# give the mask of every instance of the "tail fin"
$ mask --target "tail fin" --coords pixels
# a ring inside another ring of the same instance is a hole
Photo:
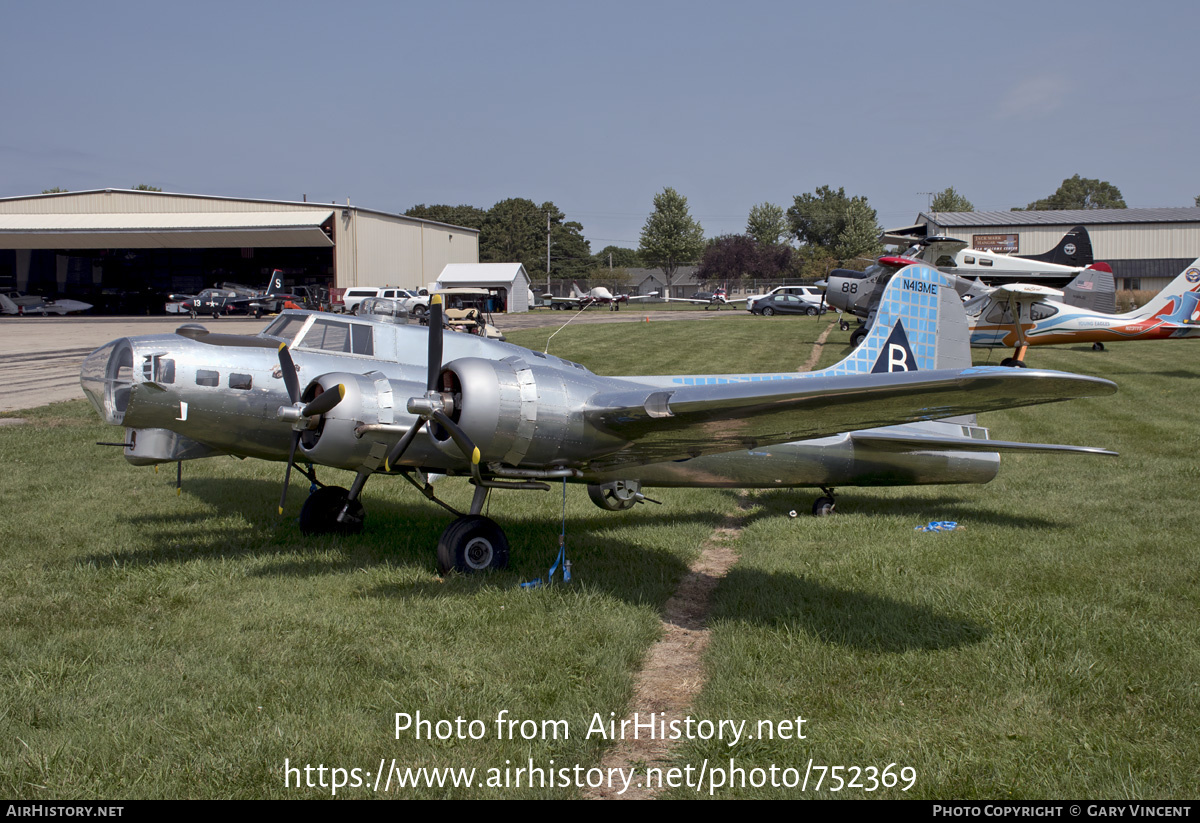
[[[266,295],[271,296],[284,292],[283,277],[283,272],[277,269],[273,271]]]
[[[866,337],[853,353],[836,365],[815,374],[826,376],[868,373],[967,368],[971,366],[968,322],[962,303],[949,276],[922,264],[904,268],[893,275],[881,297],[874,323]]]
[[[1200,257],[1188,266],[1157,295],[1148,302],[1144,307],[1133,314],[1139,317],[1151,317],[1163,314],[1173,315],[1178,312],[1184,300],[1186,294],[1200,292]]]
[[[1115,280],[1110,268],[1102,263],[1087,268],[1073,279],[1063,290],[1064,294],[1063,302],[1067,305],[1103,313],[1112,314],[1116,312],[1115,291]]]
[[[1017,255],[1025,259],[1034,260],[1053,264],[1077,267],[1085,267],[1091,265],[1094,261],[1092,246],[1089,234],[1085,226],[1079,225],[1068,231],[1054,248],[1048,252],[1038,255]]]
[[[581,298],[585,296],[584,294],[576,282],[572,282],[572,296],[577,298]]]

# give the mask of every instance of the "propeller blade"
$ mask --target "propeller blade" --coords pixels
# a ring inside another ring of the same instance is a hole
[[[393,448],[386,458],[384,466],[385,471],[389,471],[391,466],[396,464],[402,456],[427,420],[423,417],[419,417],[414,424],[401,438]]]
[[[326,390],[305,406],[301,413],[306,417],[310,417],[324,414],[336,407],[344,397],[346,392],[345,385],[339,383],[334,389]]]
[[[300,438],[300,432],[293,432],[282,492],[278,508],[278,515],[283,515],[290,478],[290,474],[293,464],[296,451]]]
[[[438,379],[441,370],[443,349],[443,309],[441,295],[435,293],[431,298],[427,317],[429,330],[428,357],[428,370],[427,391],[434,391],[438,389]]]
[[[295,404],[300,398],[301,391],[294,362],[287,347],[286,343],[280,343],[278,349],[281,372],[291,403]]]
[[[479,465],[481,454],[464,430],[455,423],[450,417],[440,410],[434,410],[431,416],[434,421],[445,428],[458,447],[471,462],[471,471],[476,480],[481,480]]]

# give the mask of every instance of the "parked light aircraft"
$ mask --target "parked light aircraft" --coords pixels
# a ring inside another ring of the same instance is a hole
[[[174,294],[168,295],[171,301],[166,306],[167,313],[189,313],[193,319],[200,314],[211,314],[215,320],[223,313],[227,314],[235,311],[252,313],[257,317],[266,311],[277,310],[281,302],[294,296],[285,292],[282,271],[274,270],[265,292],[231,284],[218,288],[205,289],[196,295]]]
[[[987,482],[995,475],[1003,449],[1105,453],[1076,447],[991,441],[973,419],[946,420],[985,411],[1112,393],[1116,387],[1108,380],[1065,373],[970,366],[965,312],[944,274],[916,265],[894,277],[881,303],[878,324],[864,344],[836,366],[810,373],[604,377],[557,357],[470,335],[442,334],[440,297],[434,296],[428,328],[317,313],[285,312],[257,336],[222,335],[188,324],[173,334],[116,339],[85,358],[80,375],[85,393],[107,423],[126,427],[123,455],[136,466],[226,454],[286,461],[281,514],[293,465],[317,487],[302,506],[299,521],[303,533],[354,532],[363,528],[362,489],[372,474],[400,475],[457,516],[440,537],[437,554],[440,568],[472,571],[505,566],[509,551],[504,531],[481,513],[491,489],[547,489],[546,481],[587,483],[592,500],[605,509],[625,509],[642,499],[640,486],[823,487],[814,513],[831,510],[833,486]],[[457,512],[436,497],[429,473],[469,476],[476,489],[469,513]],[[349,470],[357,475],[349,490],[317,482],[317,465]]]
[[[17,315],[37,315],[46,316],[50,314],[64,315],[68,313],[82,312],[92,308],[92,304],[70,299],[48,299],[34,295],[25,295],[18,291],[0,292],[0,314]]]
[[[642,300],[657,296],[657,292],[632,296],[625,294],[614,295],[609,289],[603,286],[594,287],[585,293],[573,282],[571,296],[557,297],[548,293],[543,295],[543,299],[550,302],[551,308],[555,310],[561,310],[573,308],[588,308],[594,305],[607,305],[614,310],[618,310],[621,303],[627,303],[634,300]]]
[[[713,308],[719,311],[721,307],[747,301],[747,297],[729,299],[725,287],[718,287],[712,292],[696,292],[692,298],[685,298],[667,297],[667,302],[686,302],[705,305],[706,310]]]
[[[970,317],[971,345],[975,347],[1014,347],[1013,356],[1002,361],[1003,365],[1023,366],[1027,348],[1032,345],[1075,343],[1093,343],[1093,347],[1102,349],[1105,342],[1137,340],[1200,337],[1200,257],[1192,263],[1145,306],[1123,314],[1105,314],[1068,305],[1053,298],[1060,293],[1035,284],[1016,284],[998,287],[990,293],[967,304],[966,310]]]
[[[968,278],[986,278],[989,283],[1048,280],[1048,285],[1062,285],[1073,278],[1086,268],[1098,265],[1104,270],[1109,270],[1107,264],[1095,264],[1089,232],[1082,224],[1065,233],[1053,249],[1040,255],[1020,255],[969,248],[969,242],[946,236],[931,236],[914,241],[908,237],[886,234],[880,238],[885,245],[895,245],[907,249],[902,256],[923,261],[945,272]]]
[[[863,272],[846,269],[833,269],[826,282],[826,301],[837,310],[866,319],[866,323],[852,333],[851,343],[856,346],[871,327],[873,311],[894,271],[918,261],[936,266],[950,277],[956,290],[963,299],[973,299],[987,294],[993,288],[979,279],[985,275],[991,282],[1021,276],[1063,282],[1070,281],[1058,295],[1065,304],[1097,312],[1115,312],[1115,283],[1110,267],[1104,263],[1090,263],[1084,267],[1059,263],[1077,256],[1091,260],[1091,248],[1085,229],[1081,226],[1066,234],[1055,249],[1040,256],[1023,258],[991,252],[968,249],[966,241],[945,237],[934,237],[921,240],[902,255],[882,257]],[[1076,249],[1077,242],[1082,246],[1086,241],[1086,254]],[[842,330],[849,330],[849,321],[842,319]]]

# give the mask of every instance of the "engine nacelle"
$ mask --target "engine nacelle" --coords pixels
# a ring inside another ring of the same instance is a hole
[[[309,383],[302,395],[302,401],[309,402],[323,391],[335,390],[339,383],[345,386],[345,395],[339,404],[318,418],[301,436],[300,451],[315,462],[355,471],[364,466],[381,461],[400,435],[395,428],[369,431],[359,436],[359,427],[380,424],[391,427],[413,422],[404,405],[410,397],[423,395],[425,384],[389,378],[376,370],[363,374],[339,372],[322,374]]]
[[[444,396],[454,398],[449,415],[468,435],[480,451],[484,463],[495,462],[509,465],[544,466],[558,465],[586,454],[607,438],[588,426],[578,411],[596,390],[596,377],[583,370],[576,376],[567,369],[535,364],[516,356],[497,361],[475,358],[461,358],[448,363],[442,371],[439,384]],[[464,457],[446,431],[436,427],[433,434],[438,448],[457,458]]]

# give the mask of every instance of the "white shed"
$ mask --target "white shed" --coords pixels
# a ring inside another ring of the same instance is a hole
[[[437,289],[460,288],[482,288],[491,290],[500,299],[494,311],[525,312],[529,309],[530,278],[521,263],[488,263],[484,264],[452,263],[444,267],[435,284]]]

